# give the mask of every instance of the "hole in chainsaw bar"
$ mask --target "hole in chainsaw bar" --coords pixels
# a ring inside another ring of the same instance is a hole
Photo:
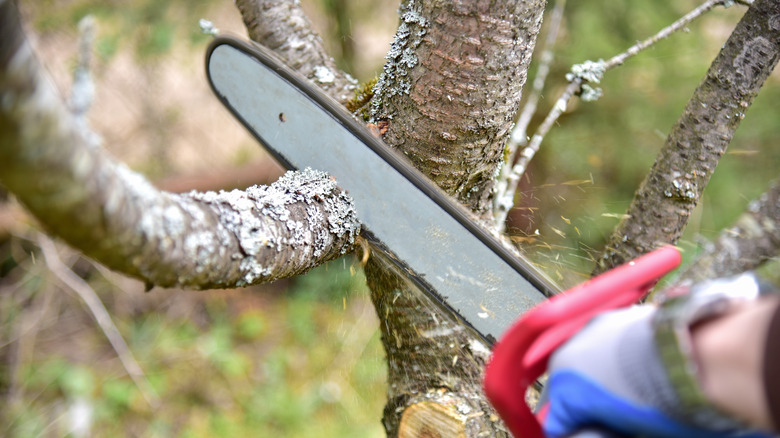
[[[286,117],[284,113],[279,113],[279,115],[278,117],[281,122],[286,122]]]

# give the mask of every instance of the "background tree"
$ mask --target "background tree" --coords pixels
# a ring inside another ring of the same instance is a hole
[[[240,286],[295,275],[351,250],[359,227],[349,200],[333,182],[318,172],[292,173],[272,185],[227,193],[190,193],[183,195],[161,192],[107,156],[49,86],[23,37],[10,1],[2,1],[2,41],[0,55],[3,112],[0,121],[0,180],[49,231],[115,270],[141,278],[149,286],[203,288]],[[493,194],[537,38],[545,6],[544,2],[482,2],[478,3],[406,1],[400,7],[401,22],[369,103],[359,111],[374,123],[389,123],[384,139],[487,223],[495,216]],[[780,12],[771,1],[755,1],[738,25],[685,109],[654,166],[600,260],[598,271],[663,244],[677,241],[715,166],[753,99],[778,60]],[[426,299],[369,257],[366,275],[378,316],[388,363],[389,385],[383,424],[389,435],[489,436],[506,434],[479,391],[481,373],[490,352],[480,341],[427,303]],[[346,104],[356,82],[335,66],[297,2],[236,2],[252,39],[273,48],[287,63],[317,82],[316,68],[326,67],[337,79],[319,85]],[[716,274],[739,262],[740,268],[751,267],[776,254],[776,189],[771,189],[727,235],[738,236],[738,244],[719,238]],[[592,93],[604,70],[624,61],[625,57],[580,66],[548,120],[556,120],[572,94]],[[322,221],[307,213],[306,205],[317,205]],[[754,256],[732,248],[762,248]],[[315,239],[321,229],[331,230],[328,239]],[[705,10],[726,2],[710,1],[701,6]]]

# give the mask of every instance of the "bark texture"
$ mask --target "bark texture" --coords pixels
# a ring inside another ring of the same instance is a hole
[[[405,154],[413,164],[449,193],[483,218],[489,213],[492,190],[514,114],[518,108],[545,1],[456,1],[407,1],[402,4],[400,25],[387,56],[387,62],[376,86],[370,110],[374,123],[390,122],[384,140]],[[378,314],[389,367],[388,401],[383,420],[389,436],[435,436],[440,437],[507,436],[506,430],[484,397],[481,386],[483,368],[489,356],[489,348],[478,338],[431,303],[427,297],[391,270],[381,257],[372,257],[366,267],[366,274]],[[430,419],[428,425],[419,421],[424,418]]]
[[[499,0],[451,1],[405,1],[401,8],[401,23],[387,55],[387,62],[376,86],[371,111],[373,122],[389,121],[389,129],[383,138],[387,143],[403,152],[413,163],[441,187],[481,216],[488,212],[496,176],[503,159],[503,150],[514,116],[517,111],[545,4],[542,0],[516,2]]]
[[[745,213],[729,228],[722,231],[716,241],[706,246],[693,264],[680,277],[680,283],[694,283],[702,280],[738,274],[755,268],[780,253],[780,181],[776,181],[769,190],[758,199],[750,203]]]
[[[388,436],[451,437],[508,436],[503,425],[485,398],[482,389],[482,373],[490,355],[490,349],[463,325],[439,309],[426,295],[407,280],[384,256],[374,253],[365,268],[367,280],[371,288],[373,301],[381,319],[380,328],[388,362],[388,402],[384,409],[383,422]]]
[[[250,39],[271,49],[289,66],[305,76],[338,101],[344,103],[353,97],[357,86],[356,80],[336,66],[335,62],[327,53],[320,37],[313,29],[310,21],[304,13],[298,0],[235,0],[247,28]]]
[[[594,273],[602,272],[664,244],[673,243],[677,241],[711,176],[751,103],[780,58],[780,3],[773,0],[756,0],[740,21],[716,58],[668,137],[658,158],[637,192],[624,220],[618,226],[610,238]]]
[[[159,191],[142,177],[112,159],[102,149],[92,146],[67,109],[50,81],[46,78],[31,49],[24,39],[17,12],[11,0],[0,1],[0,174],[0,182],[20,200],[48,231],[113,269],[142,279],[149,285],[190,287],[196,289],[240,286],[299,274],[350,249],[360,226],[350,199],[326,174],[309,170],[290,174],[269,187],[256,186],[244,191],[175,194]]]

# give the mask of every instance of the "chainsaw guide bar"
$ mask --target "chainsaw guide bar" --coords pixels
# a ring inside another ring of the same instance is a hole
[[[220,36],[212,41],[207,53],[206,67],[211,87],[220,100],[286,169],[312,168],[328,172],[353,199],[366,236],[374,251],[380,251],[384,260],[392,263],[440,306],[471,328],[492,345],[518,317],[536,304],[557,293],[559,289],[527,260],[515,254],[473,220],[469,213],[409,163],[407,159],[387,146],[334,100],[305,78],[286,66],[265,48],[231,37]]]

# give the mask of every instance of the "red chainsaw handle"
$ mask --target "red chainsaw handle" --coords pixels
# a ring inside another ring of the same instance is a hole
[[[671,246],[665,246],[609,271],[551,298],[535,307],[522,316],[504,335],[494,347],[492,358],[486,369],[484,383],[485,393],[513,435],[519,438],[544,438],[541,425],[525,402],[526,389],[545,371],[550,355],[596,315],[605,311],[627,306],[640,300],[658,280],[680,264],[681,256],[678,250]]]

